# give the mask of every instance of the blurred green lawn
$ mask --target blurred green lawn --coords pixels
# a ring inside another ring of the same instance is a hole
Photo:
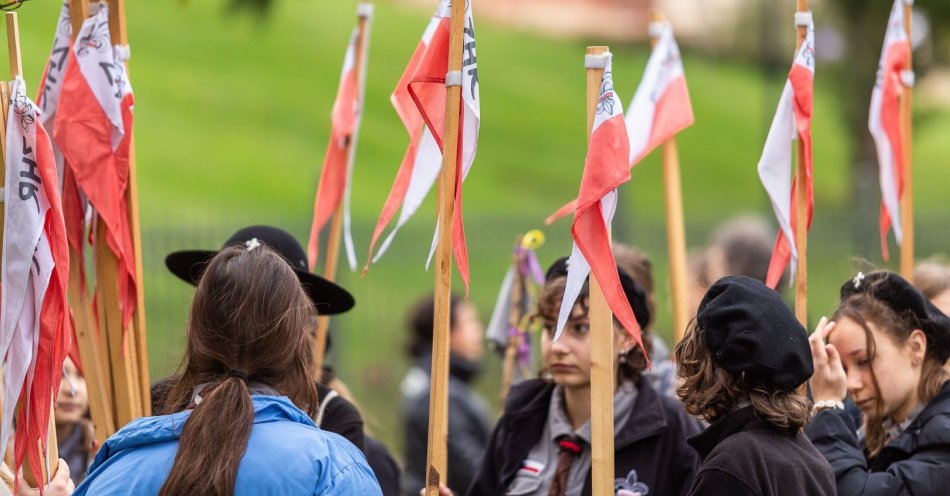
[[[132,82],[136,97],[136,140],[152,378],[168,375],[179,362],[185,316],[192,290],[164,271],[163,258],[172,249],[217,247],[235,229],[253,223],[280,224],[305,243],[344,49],[354,22],[355,0],[280,0],[267,22],[225,14],[222,1],[128,2]],[[472,269],[471,296],[487,321],[516,234],[540,226],[542,218],[576,194],[585,150],[584,42],[557,40],[481,23],[477,35],[482,102],[482,125],[477,162],[465,188],[465,215]],[[679,137],[689,246],[701,246],[715,225],[742,211],[773,216],[754,170],[783,82],[782,78],[766,78],[758,67],[738,61],[692,57],[687,49],[684,57],[697,123]],[[432,290],[432,274],[423,271],[435,214],[431,198],[365,279],[343,270],[339,278],[358,298],[357,310],[333,321],[333,362],[364,408],[375,433],[394,448],[401,444],[397,413],[399,381],[408,364],[403,352],[405,311],[410,302]],[[405,149],[408,137],[387,100],[431,13],[397,8],[387,1],[377,6],[372,35],[366,105],[354,180],[353,213],[358,255],[362,262],[375,221]],[[855,247],[844,130],[830,82],[818,70],[814,126],[816,214],[810,242],[810,314],[814,318],[833,309],[838,284],[866,263],[853,260],[853,252],[877,253],[877,247]],[[950,238],[944,193],[948,177],[942,166],[950,153],[949,114],[917,113],[915,155],[919,254],[945,251]],[[658,326],[664,336],[670,336],[661,169],[655,155],[636,167],[631,184],[623,187],[615,232],[618,239],[642,247],[653,258],[663,307]],[[19,11],[26,83],[37,88],[49,49],[60,3],[33,1]],[[631,98],[646,62],[645,46],[613,46],[615,85],[626,103]],[[568,220],[546,229],[549,241],[541,251],[542,265],[570,250]],[[479,387],[494,404],[498,383],[498,361],[491,358]]]

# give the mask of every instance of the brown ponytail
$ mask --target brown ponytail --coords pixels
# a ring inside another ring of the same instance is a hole
[[[195,386],[207,384],[201,392],[202,401],[196,405],[183,427],[174,464],[159,494],[163,496],[190,494],[221,496],[234,494],[237,474],[253,426],[254,414],[248,383],[262,383],[275,388],[312,416],[317,405],[315,383],[312,373],[308,329],[316,312],[292,269],[278,254],[263,246],[249,251],[241,247],[226,248],[212,260],[198,285],[187,325],[187,342],[181,377],[165,398],[165,411],[174,411],[191,402]]]

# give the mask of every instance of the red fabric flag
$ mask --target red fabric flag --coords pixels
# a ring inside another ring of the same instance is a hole
[[[911,56],[911,44],[904,25],[904,6],[907,0],[895,0],[890,14],[869,112],[869,129],[876,146],[880,170],[879,178],[882,198],[880,217],[880,235],[883,260],[889,260],[887,234],[892,225],[898,245],[902,242],[902,227],[900,213],[900,202],[903,195],[903,176],[905,165],[905,146],[901,120],[900,101],[905,84],[910,84],[914,74],[908,70]]]
[[[79,188],[103,221],[97,228],[106,230],[106,241],[109,248],[116,256],[119,266],[117,282],[124,327],[128,326],[136,306],[135,264],[127,199],[132,123],[133,96],[124,68],[127,47],[114,47],[109,36],[107,8],[102,8],[84,23],[69,54],[69,60],[63,82],[54,130],[55,140],[62,150],[67,166],[73,174]]]
[[[318,257],[320,232],[343,200],[344,202],[344,233],[347,257],[352,271],[356,268],[355,254],[352,247],[352,237],[349,226],[349,195],[355,140],[362,104],[362,81],[357,81],[356,66],[359,32],[359,28],[355,28],[346,52],[338,90],[332,113],[332,128],[314,206],[314,218],[308,245],[308,259],[311,270],[315,269]]]
[[[24,81],[18,78],[11,84],[11,108],[7,122],[6,160],[7,170],[5,197],[2,297],[2,323],[0,327],[0,353],[5,363],[2,433],[0,443],[6,447],[14,407],[20,402],[14,448],[14,472],[26,458],[34,473],[39,473],[46,443],[53,398],[58,392],[64,359],[71,345],[72,331],[66,296],[69,260],[56,165],[51,143],[43,126],[38,122],[39,112],[36,106],[26,95]]]
[[[806,229],[810,228],[813,214],[812,159],[812,144],[811,127],[815,65],[814,29],[809,14],[805,40],[796,55],[785,86],[757,168],[762,183],[768,194],[780,226],[767,274],[766,284],[774,289],[791,260],[793,277],[798,255],[795,245],[795,224],[799,214],[795,200],[799,173],[805,172]],[[792,149],[795,138],[800,139],[804,150],[804,161],[792,176]]]
[[[446,90],[445,76],[448,69],[448,60],[450,25],[450,1],[443,0],[424,35],[423,40],[392,98],[398,112],[405,103],[406,93],[410,97],[416,114],[421,120],[402,118],[412,137],[420,134],[412,130],[414,126],[425,126],[414,150],[412,143],[404,161],[411,160],[410,171],[401,168],[371,244],[371,253],[376,241],[398,206],[389,202],[398,198],[403,204],[399,222],[373,260],[378,259],[391,241],[396,231],[417,209],[434,182],[441,167],[441,154],[444,126]],[[474,27],[470,5],[466,6],[464,23],[459,134],[456,165],[456,182],[454,186],[455,204],[451,235],[455,260],[468,295],[469,287],[469,274],[468,259],[462,215],[462,184],[474,161],[480,122],[480,105]],[[430,261],[435,250],[438,234],[438,225],[429,254]],[[438,147],[433,151],[428,143],[433,143]]]
[[[560,336],[585,281],[592,272],[603,292],[614,316],[635,339],[642,349],[641,331],[621,284],[610,241],[609,229],[617,204],[617,188],[631,178],[629,164],[630,146],[621,103],[615,92],[612,79],[611,54],[607,53],[605,57],[605,67],[579,193],[572,229],[574,244],[569,264],[567,280],[560,309],[555,340]]]

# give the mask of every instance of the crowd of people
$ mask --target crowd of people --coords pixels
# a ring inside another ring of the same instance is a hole
[[[614,472],[616,495],[945,495],[950,487],[950,266],[939,261],[920,263],[912,284],[894,272],[878,271],[844,276],[836,309],[809,333],[795,317],[780,293],[763,284],[774,237],[766,223],[745,217],[723,226],[689,262],[693,319],[672,351],[654,329],[658,310],[650,258],[632,247],[615,245],[619,279],[642,330],[642,347],[614,320]],[[304,250],[288,232],[267,225],[239,230],[218,249],[172,252],[165,261],[171,272],[196,288],[186,324],[184,355],[177,373],[152,384],[153,416],[132,421],[98,447],[89,417],[89,399],[79,366],[67,359],[55,407],[56,431],[61,459],[44,495],[271,494],[416,495],[425,486],[434,302],[425,298],[407,312],[408,354],[414,363],[401,382],[403,452],[397,457],[366,431],[357,403],[332,369],[312,370],[316,316],[345,313],[355,305],[351,295],[338,285],[309,272]],[[444,495],[582,496],[591,494],[591,348],[588,289],[585,285],[558,340],[553,339],[570,261],[564,256],[548,267],[530,320],[539,330],[541,370],[511,387],[498,419],[472,387],[482,362],[484,331],[476,306],[457,297],[451,300],[447,467],[439,492]],[[22,475],[6,471],[0,489],[38,495]]]

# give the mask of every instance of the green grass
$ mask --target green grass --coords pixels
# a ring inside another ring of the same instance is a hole
[[[343,53],[354,19],[355,1],[282,0],[267,23],[223,14],[223,1],[128,2],[132,81],[136,97],[136,140],[152,377],[162,377],[177,365],[191,289],[165,272],[162,260],[171,249],[216,247],[237,228],[256,222],[284,226],[305,242]],[[465,215],[472,269],[471,297],[487,319],[516,234],[538,226],[546,215],[577,193],[585,149],[583,41],[564,41],[478,23],[478,46],[483,122],[477,162],[465,189]],[[695,57],[686,49],[685,62],[697,123],[679,137],[689,246],[700,246],[717,223],[746,210],[773,215],[754,170],[783,81],[767,77],[751,63]],[[333,321],[334,363],[366,409],[376,433],[392,447],[402,444],[396,411],[399,381],[407,365],[402,349],[406,308],[410,302],[432,290],[432,275],[423,268],[433,225],[434,207],[431,198],[365,280],[344,271],[339,278],[358,297],[358,309]],[[369,237],[408,140],[388,98],[431,12],[401,9],[383,1],[378,7],[372,34],[366,108],[354,181],[353,215],[358,254],[363,260]],[[847,140],[832,84],[819,69],[814,127],[816,214],[810,245],[810,313],[814,317],[833,309],[837,287],[857,266],[852,253],[877,253],[876,246],[856,246],[847,167]],[[662,182],[658,157],[652,156],[636,167],[631,184],[624,187],[615,231],[619,239],[639,246],[653,257],[661,306],[658,329],[670,336]],[[944,250],[950,241],[944,198],[947,176],[943,158],[950,155],[950,114],[919,113],[915,142],[919,254]],[[30,87],[37,87],[51,42],[59,2],[30,2],[19,11],[25,76]],[[632,96],[648,55],[644,45],[614,46],[615,84],[626,104]],[[569,222],[547,228],[548,242],[541,252],[542,264],[570,251]],[[498,386],[498,361],[490,359],[479,387],[493,400]]]

